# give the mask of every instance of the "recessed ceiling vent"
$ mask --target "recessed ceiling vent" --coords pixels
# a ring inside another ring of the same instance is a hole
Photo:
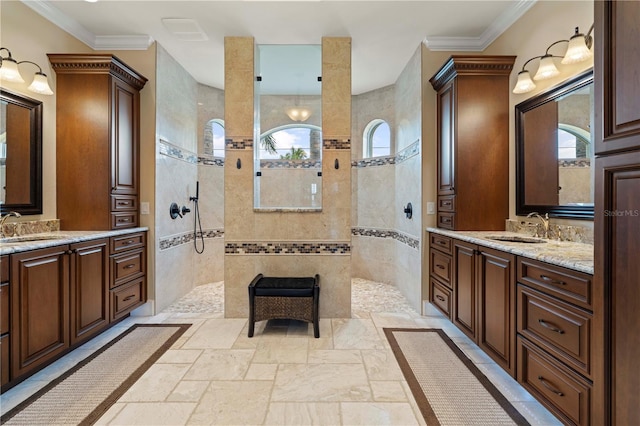
[[[162,18],[161,20],[164,26],[177,38],[182,41],[205,41],[209,38],[194,19],[176,18]]]

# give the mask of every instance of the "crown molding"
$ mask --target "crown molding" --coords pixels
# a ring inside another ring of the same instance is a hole
[[[105,36],[97,36],[73,19],[63,13],[48,0],[21,0],[21,2],[43,17],[95,50],[146,50],[154,42],[153,38],[147,35]]]
[[[431,36],[424,39],[425,44],[431,51],[483,51],[505,31],[531,8],[535,4],[537,0],[516,0],[513,5],[496,18],[488,28],[478,37],[449,37]]]

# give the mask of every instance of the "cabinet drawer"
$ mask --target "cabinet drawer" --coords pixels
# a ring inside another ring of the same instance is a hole
[[[146,301],[145,292],[145,286],[146,278],[143,276],[127,284],[121,286],[115,289],[111,290],[111,319],[112,321],[120,318],[126,315],[135,308],[141,305]]]
[[[146,242],[145,233],[133,233],[115,237],[111,237],[110,242],[110,253],[113,254],[137,248],[144,247]]]
[[[0,285],[0,334],[4,334],[9,332],[10,327],[9,326],[9,306],[10,302],[9,293],[9,284]]]
[[[543,404],[568,424],[585,425],[589,424],[591,389],[591,385],[585,380],[544,353],[529,342],[519,336],[518,341],[518,382],[531,393]]]
[[[452,239],[449,237],[434,233],[430,233],[430,247],[438,250],[450,255],[452,254]]]
[[[137,212],[134,211],[130,212],[112,213],[111,216],[111,225],[112,229],[122,229],[136,227],[138,226],[138,217]]]
[[[111,197],[111,208],[112,212],[138,210],[138,205],[137,198],[136,196],[116,195]]]
[[[588,309],[592,311],[592,276],[587,274],[565,268],[536,261],[531,259],[518,258],[518,282],[525,284],[566,301]]]
[[[438,199],[438,211],[449,212],[455,212],[455,196],[451,195],[452,196],[439,196]]]
[[[443,312],[446,316],[450,318],[451,306],[451,290],[450,290],[433,279],[430,279],[430,302]]]
[[[451,229],[451,230],[455,229],[455,215],[454,213],[442,212],[438,212],[438,221],[437,223],[438,227],[446,229]]]
[[[517,295],[518,301],[517,331],[526,337],[581,373],[589,377],[591,373],[590,364],[590,350],[592,315],[571,305],[545,295],[541,292],[518,285]]]
[[[9,357],[10,355],[9,334],[0,337],[0,385],[4,385],[9,381],[10,375],[10,361]]]
[[[430,249],[430,274],[437,277],[441,282],[451,288],[451,267],[452,257],[444,254],[436,250]]]
[[[141,248],[117,255],[111,257],[111,275],[112,277],[110,287],[113,288],[137,276],[144,275],[146,270],[145,265],[146,260],[145,249]]]

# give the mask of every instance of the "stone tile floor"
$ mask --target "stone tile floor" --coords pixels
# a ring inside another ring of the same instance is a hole
[[[425,424],[382,331],[382,327],[419,327],[442,328],[526,418],[532,425],[555,425],[561,423],[554,417],[443,316],[428,306],[428,315],[422,316],[415,312],[394,286],[355,278],[352,283],[352,318],[320,319],[320,339],[313,338],[312,326],[302,322],[282,320],[257,323],[255,337],[247,338],[247,319],[225,319],[223,315],[223,282],[200,286],[158,315],[151,317],[130,317],[0,396],[0,410],[4,413],[135,323],[192,323],[191,327],[104,415],[97,424],[122,425],[210,424],[225,425],[301,425],[305,424],[346,425],[406,425]]]

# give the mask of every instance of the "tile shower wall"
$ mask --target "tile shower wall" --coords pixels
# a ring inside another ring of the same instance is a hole
[[[395,284],[416,310],[420,312],[421,298],[421,260],[420,256],[421,232],[421,155],[420,52],[419,48],[410,60],[394,85],[360,95],[354,96],[354,124],[352,129],[356,142],[353,149],[353,191],[354,197],[352,219],[352,260],[353,276],[367,279]],[[365,127],[372,120],[377,118],[387,120],[392,130],[392,156],[362,160],[362,140]],[[412,202],[413,212],[412,219],[406,218],[402,208]]]
[[[158,313],[172,302],[190,291],[195,281],[195,275],[193,265],[193,249],[191,245],[185,244],[162,248],[168,239],[189,233],[193,228],[193,214],[187,214],[184,219],[171,219],[169,215],[169,206],[172,201],[191,208],[189,196],[195,194],[195,183],[198,177],[196,105],[197,95],[197,82],[159,45],[157,49],[156,136],[156,201],[155,236],[156,234],[155,309]]]
[[[225,317],[248,317],[247,285],[258,272],[267,275],[300,275],[309,276],[319,273],[321,278],[320,313],[322,317],[350,317],[351,251],[351,174],[350,166],[351,112],[351,47],[349,38],[323,38],[323,97],[322,101],[323,153],[323,208],[321,212],[306,213],[290,212],[256,212],[253,208],[253,76],[254,39],[246,37],[226,37],[225,42],[225,96],[226,156],[224,181],[225,195],[224,227],[226,252],[224,264],[225,298]],[[279,252],[268,248],[275,245],[284,250]],[[333,168],[336,158],[342,166],[338,169]],[[243,166],[239,169],[235,166],[239,158]],[[319,254],[312,247],[319,247]]]

